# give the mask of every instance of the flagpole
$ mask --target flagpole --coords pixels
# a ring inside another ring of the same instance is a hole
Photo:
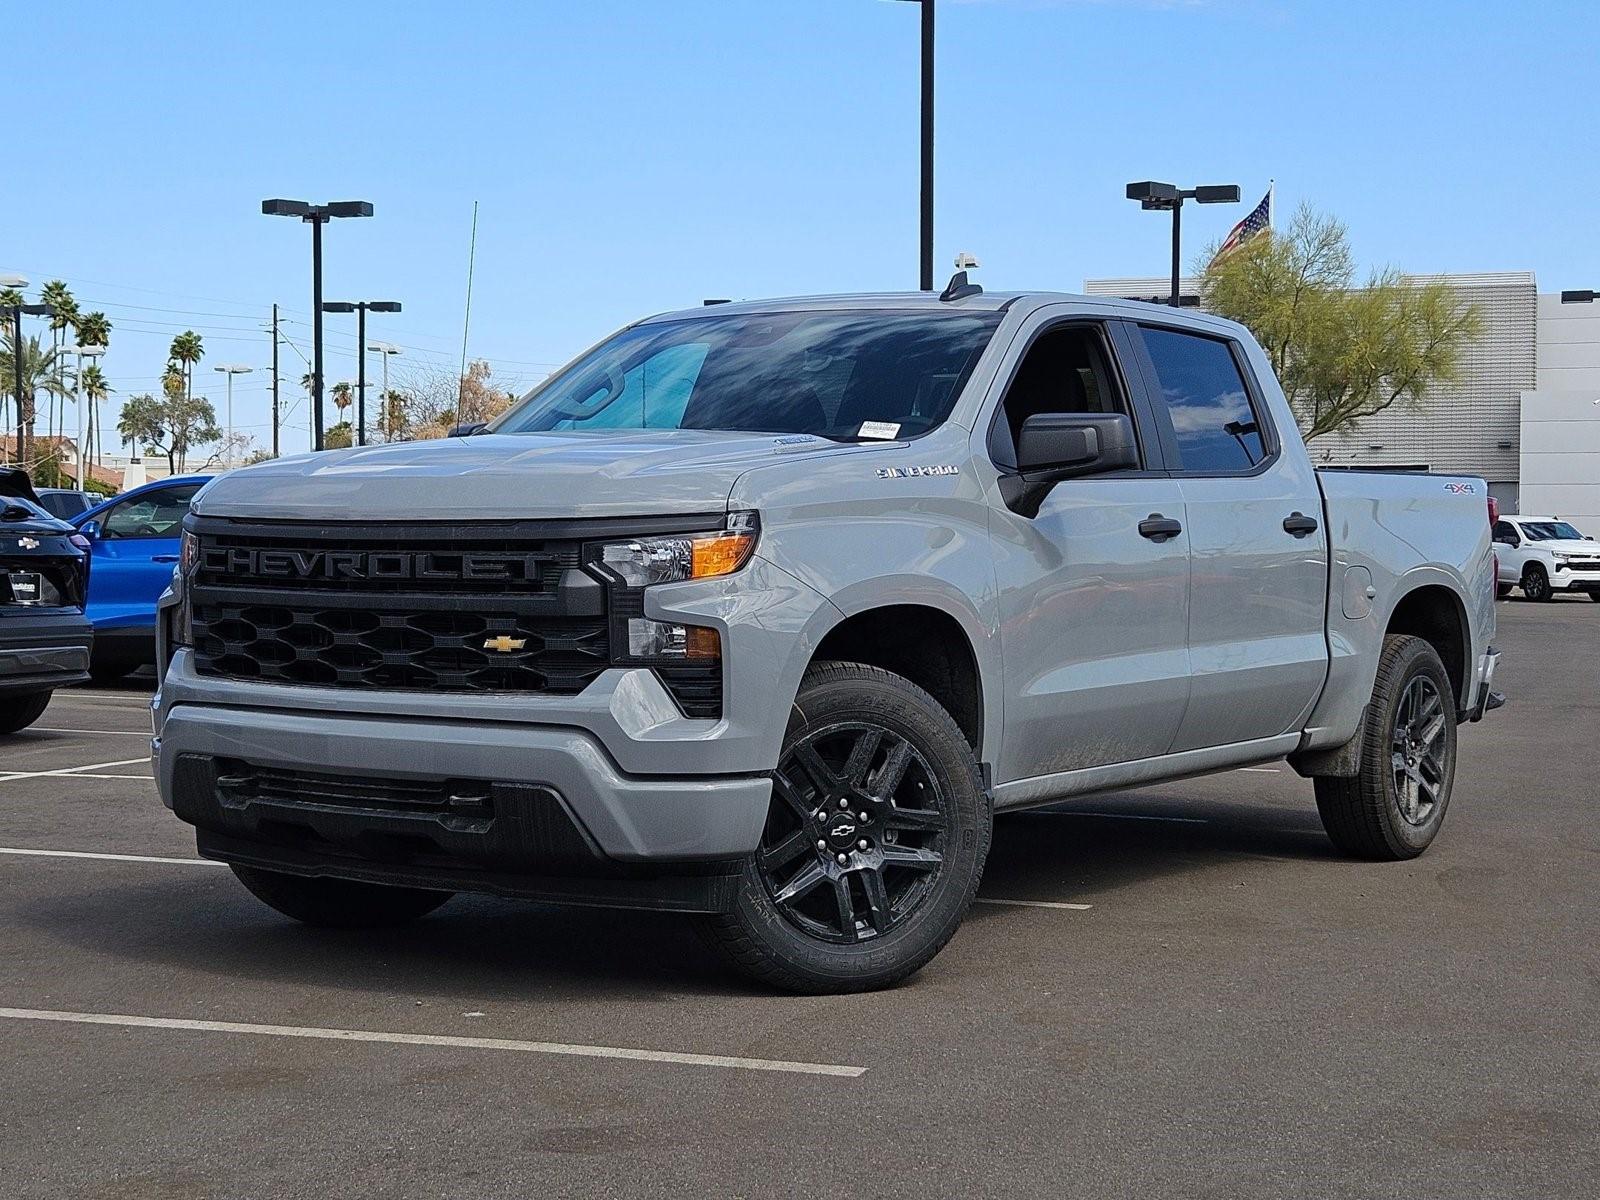
[[[1268,226],[1269,230],[1275,229],[1275,179],[1269,179],[1268,204]]]

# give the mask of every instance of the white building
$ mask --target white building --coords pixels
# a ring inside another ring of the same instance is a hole
[[[1410,467],[1479,475],[1506,512],[1562,516],[1584,532],[1600,536],[1600,377],[1600,305],[1562,305],[1558,295],[1539,295],[1530,271],[1412,277],[1419,282],[1445,281],[1483,312],[1486,331],[1465,354],[1461,380],[1430,393],[1421,410],[1397,406],[1364,421],[1356,428],[1317,439],[1311,446],[1313,457],[1322,464],[1364,467]],[[1165,279],[1126,278],[1085,281],[1087,294],[1150,298],[1167,295],[1170,284]],[[1185,298],[1198,295],[1199,279],[1184,279],[1181,290]]]

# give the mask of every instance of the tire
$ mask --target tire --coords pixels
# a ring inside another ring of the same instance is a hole
[[[336,928],[381,928],[407,924],[438,908],[452,897],[453,893],[319,877],[307,877],[236,865],[231,866],[235,875],[253,895],[280,913],[312,926]]]
[[[115,685],[145,665],[145,659],[106,655],[98,655],[91,658],[90,671],[91,680],[95,685],[106,686]]]
[[[1496,599],[1503,600],[1509,596],[1512,590],[1512,585],[1504,584],[1497,584],[1496,591]]]
[[[1523,572],[1520,585],[1526,598],[1531,601],[1540,602],[1547,602],[1553,599],[1553,591],[1544,568],[1536,564],[1530,564]]]
[[[52,693],[48,691],[0,698],[0,735],[17,732],[33,724],[45,711],[50,701]]]
[[[743,865],[732,910],[700,919],[702,930],[736,970],[763,983],[786,990],[816,994],[858,992],[891,986],[920,969],[943,948],[964,918],[978,887],[992,835],[993,813],[972,748],[948,712],[922,688],[879,668],[848,662],[815,663],[805,675],[786,731],[762,845]]]
[[[1326,833],[1340,851],[1354,857],[1379,861],[1398,861],[1417,857],[1430,845],[1442,825],[1452,790],[1456,759],[1456,699],[1445,667],[1431,644],[1411,635],[1385,637],[1377,678],[1363,733],[1361,769],[1357,777],[1320,777],[1315,780],[1316,801]],[[1437,702],[1436,713],[1424,700],[1430,693]],[[1396,756],[1403,754],[1405,761],[1397,767]]]

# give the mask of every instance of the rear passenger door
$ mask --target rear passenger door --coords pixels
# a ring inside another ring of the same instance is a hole
[[[1171,749],[1175,752],[1269,738],[1300,727],[1326,678],[1325,608],[1328,573],[1328,547],[1319,486],[1306,456],[1282,453],[1277,429],[1244,346],[1233,340],[1151,322],[1134,327],[1146,387],[1183,500],[1191,562],[1188,649],[1193,676],[1188,707]]]
[[[1155,431],[1119,365],[1125,343],[1119,323],[1055,317],[1046,308],[1021,329],[1001,373],[1006,389],[986,433],[988,454],[1002,477],[1001,496],[990,507],[1004,677],[1004,733],[995,782],[1002,783],[1163,755],[1178,730],[1188,696],[1187,608],[1189,557],[1180,485],[1164,475]],[[1132,416],[1142,444],[1140,469],[1057,482],[1031,518],[1003,504],[1005,485],[1016,478],[1015,433],[1027,417],[1043,413],[1122,413]],[[1179,524],[1176,536],[1155,532],[1152,517]]]

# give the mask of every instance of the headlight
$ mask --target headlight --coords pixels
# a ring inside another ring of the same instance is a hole
[[[731,514],[725,531],[643,538],[599,545],[595,561],[610,576],[627,588],[642,588],[657,584],[718,577],[736,572],[747,562],[756,544],[758,529],[757,515],[751,511]]]
[[[199,557],[199,546],[198,537],[188,529],[181,532],[179,561],[174,573],[173,586],[179,601],[175,611],[171,631],[173,644],[177,646],[192,647],[194,643],[193,624],[193,608],[190,594],[189,579]]]
[[[1558,554],[1553,556],[1554,565],[1558,570],[1567,568],[1569,565],[1569,558],[1563,555]]]

